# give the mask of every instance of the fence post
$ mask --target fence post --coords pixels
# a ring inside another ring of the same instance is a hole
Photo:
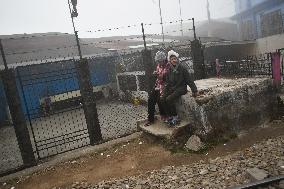
[[[195,39],[196,40],[191,41],[191,47],[193,62],[194,73],[195,79],[203,79],[207,76],[205,74],[204,61],[204,56],[203,52],[202,47],[199,40]]]
[[[28,167],[36,165],[36,160],[34,155],[29,132],[27,126],[25,117],[21,107],[22,107],[21,104],[20,99],[17,88],[15,75],[14,70],[10,69],[11,70],[5,69],[7,70],[1,71],[1,75],[4,86],[5,93],[8,103],[10,110],[13,123],[18,143],[22,158],[24,166]]]
[[[146,81],[148,85],[147,86],[147,91],[149,95],[154,86],[155,80],[154,75],[153,77],[154,66],[151,53],[151,50],[146,49],[142,51],[142,59],[145,72]]]
[[[81,59],[80,61],[75,63],[77,68],[78,73],[78,77],[80,89],[81,97],[82,97],[83,107],[87,125],[90,140],[90,144],[93,145],[102,141],[102,137],[98,115],[96,106],[96,102],[95,95],[93,92],[93,87],[91,81],[90,72],[88,64],[88,61],[85,59]]]

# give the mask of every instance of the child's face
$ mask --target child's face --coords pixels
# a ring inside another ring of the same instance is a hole
[[[159,65],[163,65],[166,64],[166,61],[164,60],[160,60],[157,62]]]

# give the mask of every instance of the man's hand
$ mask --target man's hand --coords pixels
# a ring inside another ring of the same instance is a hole
[[[197,91],[198,92],[194,92],[192,95],[195,99],[198,95],[199,97],[199,92]]]

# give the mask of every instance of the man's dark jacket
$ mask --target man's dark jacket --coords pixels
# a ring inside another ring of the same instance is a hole
[[[193,93],[197,92],[197,88],[194,82],[194,81],[190,75],[190,74],[186,68],[182,65],[181,64],[177,64],[175,68],[173,65],[170,66],[170,70],[167,75],[165,79],[166,83],[165,88],[165,94],[168,95],[174,92],[176,92],[180,94],[181,95],[183,95],[187,93],[187,85],[191,88],[192,92]]]

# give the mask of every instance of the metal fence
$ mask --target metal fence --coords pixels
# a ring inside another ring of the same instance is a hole
[[[66,61],[20,67],[16,67],[16,76],[18,88],[21,99],[22,108],[28,125],[29,125],[30,135],[33,140],[33,147],[37,157],[40,159],[81,147],[89,144],[89,136],[85,118],[82,108],[82,101],[79,88],[77,72],[75,67],[75,63],[72,61]]]
[[[272,69],[271,54],[267,53],[269,54],[264,54],[257,56],[248,56],[244,58],[234,59],[218,59],[210,61],[206,60],[204,65],[206,72],[207,77],[226,76],[233,77],[237,76],[238,77],[242,77],[263,76],[272,76]]]
[[[173,49],[179,53],[181,61],[193,75],[194,69],[190,41],[181,37],[169,36],[167,31],[164,35],[153,32],[160,28],[160,23],[149,23],[144,25],[142,36],[140,24],[102,30],[88,31],[88,33],[98,33],[106,31],[121,31],[129,36],[116,39],[81,39],[81,45],[83,54],[80,58],[75,51],[76,45],[68,44],[53,48],[43,49],[26,49],[14,52],[14,47],[23,40],[32,40],[36,42],[36,38],[44,38],[61,40],[62,35],[56,34],[49,34],[12,37],[4,40],[4,48],[6,44],[8,53],[1,49],[4,64],[0,65],[2,84],[0,81],[0,154],[0,175],[5,175],[23,168],[36,165],[39,160],[44,160],[49,157],[69,151],[90,145],[94,145],[128,135],[137,131],[137,120],[147,119],[147,104],[149,88],[155,79],[152,73],[155,68],[154,59],[155,53],[159,50],[167,51]],[[167,24],[179,23],[179,21],[172,21]],[[178,30],[173,30],[173,34],[181,32]],[[183,27],[184,31],[193,29]],[[75,36],[65,35],[68,39]],[[191,22],[194,19],[187,19]]]

